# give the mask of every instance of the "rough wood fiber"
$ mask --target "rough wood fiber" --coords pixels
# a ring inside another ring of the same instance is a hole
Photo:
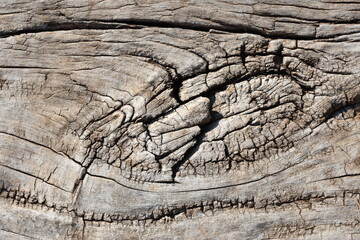
[[[129,1],[99,0],[89,1],[59,0],[54,1],[0,0],[0,239],[360,239],[360,1],[253,0],[233,1]]]

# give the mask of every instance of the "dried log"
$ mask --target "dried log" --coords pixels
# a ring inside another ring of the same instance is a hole
[[[360,1],[254,0],[232,1],[116,1],[112,0],[76,1],[65,0],[29,1],[2,0],[0,11],[0,238],[5,239],[354,239],[360,238],[360,69]]]

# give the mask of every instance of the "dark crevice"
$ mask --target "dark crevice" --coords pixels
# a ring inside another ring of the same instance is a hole
[[[332,119],[336,119],[336,118],[341,116],[343,114],[351,110],[353,110],[353,116],[351,116],[352,118],[360,115],[360,101],[357,101],[352,103],[346,104],[337,108],[333,109],[333,111],[329,112],[327,116],[325,117],[329,120]]]
[[[348,174],[337,176],[330,177],[322,179],[320,179],[312,182],[328,181],[326,180],[329,180],[340,179],[348,177],[359,177],[360,175],[360,173],[354,173],[352,174]]]
[[[120,29],[141,29],[141,26],[137,26],[129,25],[125,23],[109,22],[87,21],[81,21],[77,22],[54,22],[44,23],[40,25],[22,29],[23,30],[17,30],[10,32],[0,32],[0,38],[1,38],[23,34],[47,32],[77,30],[85,29],[90,30],[97,30]]]
[[[0,68],[9,69],[20,69],[18,70],[27,69],[39,69],[44,70],[55,69],[57,68],[48,68],[44,67],[30,66],[14,66],[0,65]]]
[[[180,99],[180,95],[179,95],[181,84],[182,86],[183,79],[180,75],[176,73],[176,78],[171,78],[172,80],[172,88],[171,97],[173,97],[177,102],[177,103],[181,104],[184,102]]]
[[[226,33],[243,33],[259,35],[268,38],[276,39],[279,38],[286,39],[307,40],[316,39],[316,37],[310,36],[297,36],[293,34],[279,33],[269,33],[264,30],[248,25],[241,25],[237,26],[227,25],[223,23],[219,23],[219,25],[206,25],[193,23],[181,23],[162,21],[147,19],[125,19],[123,20],[111,20],[89,21],[58,22],[53,22],[43,23],[40,25],[28,27],[20,30],[6,31],[0,32],[0,38],[3,38],[23,34],[58,31],[77,30],[85,29],[90,30],[126,29],[139,29],[148,27],[152,27],[174,29],[174,28],[185,29],[203,32],[210,32],[219,33],[219,31]]]
[[[64,214],[69,214],[74,217],[81,218],[83,222],[112,223],[120,224],[125,223],[129,223],[143,221],[148,221],[151,223],[155,223],[164,218],[171,222],[182,215],[186,218],[198,217],[196,213],[202,213],[227,210],[231,211],[232,209],[245,208],[265,209],[271,207],[283,209],[284,206],[290,206],[294,203],[300,202],[313,203],[318,202],[322,203],[328,199],[334,199],[339,198],[345,200],[347,193],[352,194],[353,198],[357,198],[360,193],[357,191],[345,190],[341,193],[328,194],[315,192],[310,194],[300,194],[284,198],[276,195],[272,198],[258,199],[252,196],[242,198],[236,197],[223,197],[222,199],[214,198],[210,198],[206,201],[200,201],[179,205],[163,206],[153,207],[136,214],[116,213],[106,213],[96,212],[80,211],[70,206],[62,206],[49,203],[44,199],[40,200],[35,196],[31,196],[19,190],[12,190],[0,185],[0,195],[3,200],[10,200],[13,204],[15,203],[23,207],[30,207],[38,205],[46,207],[50,210]],[[334,200],[332,204],[336,204]]]

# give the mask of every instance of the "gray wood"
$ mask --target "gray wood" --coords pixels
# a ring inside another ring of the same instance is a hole
[[[30,1],[1,0],[0,11],[0,239],[360,239],[360,12],[360,1],[253,0],[233,1],[122,1],[108,0],[82,1],[64,0]]]

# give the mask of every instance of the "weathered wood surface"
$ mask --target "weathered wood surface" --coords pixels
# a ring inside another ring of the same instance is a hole
[[[360,1],[275,1],[271,0],[227,1],[123,1],[107,0],[81,1],[67,0],[29,1],[1,0],[0,11],[0,239],[360,239]]]

